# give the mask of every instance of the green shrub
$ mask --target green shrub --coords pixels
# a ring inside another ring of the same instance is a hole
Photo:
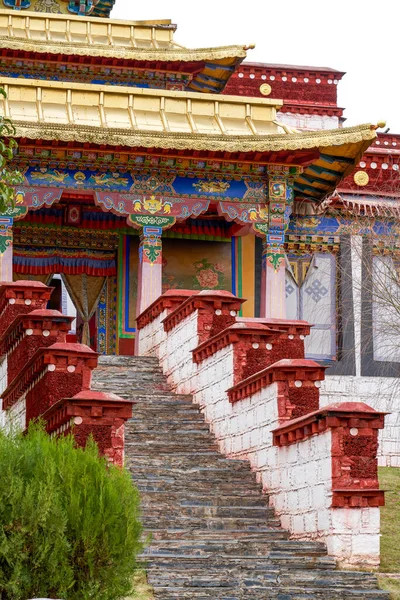
[[[90,441],[85,449],[76,448],[72,437],[51,440],[38,424],[31,426],[27,434],[9,434],[0,431],[0,599],[5,600],[24,600],[37,597],[61,598],[65,600],[117,600],[132,592],[132,582],[136,567],[136,556],[142,549],[140,539],[142,531],[139,519],[139,496],[127,471],[108,465],[105,459],[99,456],[96,444]]]

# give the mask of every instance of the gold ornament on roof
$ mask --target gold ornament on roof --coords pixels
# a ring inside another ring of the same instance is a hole
[[[369,182],[369,175],[364,171],[359,171],[354,174],[354,182],[359,186],[366,186]]]
[[[261,94],[265,96],[266,96],[270,95],[272,91],[272,87],[267,83],[265,83],[261,85],[259,89]]]
[[[61,8],[59,3],[55,0],[38,0],[34,6],[34,10],[37,12],[41,12],[58,14],[61,13]]]

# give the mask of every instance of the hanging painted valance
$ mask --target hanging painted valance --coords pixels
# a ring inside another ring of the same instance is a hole
[[[38,249],[34,247],[27,247],[21,248],[14,245],[13,268],[15,273],[19,273],[37,275],[42,275],[50,273],[56,273],[72,275],[78,275],[85,274],[93,276],[102,277],[116,275],[117,272],[115,252],[89,250],[56,248],[42,249]]]
[[[209,237],[219,237],[226,238],[231,237],[233,228],[231,223],[227,222],[224,220],[215,220],[198,218],[196,219],[188,219],[182,223],[177,223],[171,230],[172,232],[193,235],[203,235]]]

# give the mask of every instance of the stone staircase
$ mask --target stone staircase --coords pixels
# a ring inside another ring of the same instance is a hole
[[[223,600],[298,600],[315,599],[388,600],[388,594],[378,589],[376,576],[368,573],[336,570],[334,560],[327,555],[325,546],[317,542],[290,541],[287,531],[282,529],[247,462],[228,459],[218,452],[218,447],[201,413],[190,397],[171,392],[156,358],[144,357],[102,357],[94,374],[93,389],[114,393],[136,401],[133,419],[126,425],[126,464],[141,493],[143,522],[147,533],[151,534],[151,542],[144,555],[149,583],[153,586],[155,599],[164,600]]]

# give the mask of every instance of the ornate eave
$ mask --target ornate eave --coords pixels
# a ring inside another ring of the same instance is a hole
[[[0,49],[17,52],[32,52],[43,55],[72,56],[106,58],[119,60],[164,63],[168,62],[183,63],[194,62],[199,64],[198,73],[188,88],[194,91],[215,92],[221,91],[238,64],[246,57],[246,46],[229,46],[214,48],[186,49],[175,42],[173,38],[175,27],[170,21],[154,22],[133,22],[99,18],[79,17],[61,14],[33,13],[25,11],[0,10]]]
[[[333,191],[343,177],[349,173],[376,136],[375,127],[368,124],[355,127],[311,132],[307,131],[291,133],[275,119],[282,102],[277,100],[143,89],[36,81],[7,78],[2,81],[8,97],[0,102],[0,114],[13,120],[17,137],[38,140],[89,143],[101,145],[196,151],[277,153],[281,151],[293,151],[292,164],[296,165],[296,150],[317,149],[319,157],[309,164],[295,182],[295,190],[298,195],[320,200]]]

